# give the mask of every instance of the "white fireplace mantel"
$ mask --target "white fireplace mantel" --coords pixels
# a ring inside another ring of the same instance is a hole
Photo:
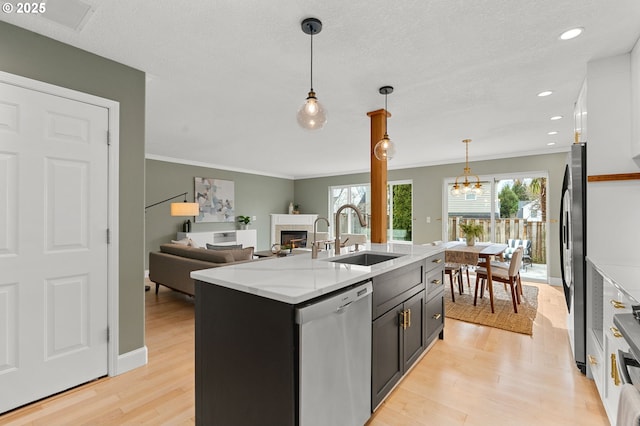
[[[283,230],[301,230],[313,233],[313,225],[318,216],[317,214],[271,214],[271,244],[280,243],[280,232]]]

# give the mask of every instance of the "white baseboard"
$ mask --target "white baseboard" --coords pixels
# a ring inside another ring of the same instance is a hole
[[[117,359],[117,363],[114,376],[122,374],[132,370],[139,367],[146,365],[148,362],[148,351],[146,345],[144,347],[119,355]]]
[[[563,286],[561,277],[549,277],[549,284],[555,286]]]

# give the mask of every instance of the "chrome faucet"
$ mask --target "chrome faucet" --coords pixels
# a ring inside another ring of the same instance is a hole
[[[345,204],[338,208],[336,212],[335,221],[335,254],[340,254],[341,243],[340,242],[340,220],[339,216],[342,210],[346,208],[350,208],[354,210],[357,214],[360,223],[362,227],[366,227],[366,222],[362,214],[355,205],[351,204]]]
[[[312,255],[312,259],[316,259],[318,254],[317,237],[316,232],[317,234],[317,224],[319,220],[324,220],[329,228],[330,224],[330,223],[328,219],[323,217],[319,217],[314,221],[313,230],[313,236]]]

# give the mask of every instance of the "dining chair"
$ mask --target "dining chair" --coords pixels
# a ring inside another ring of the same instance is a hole
[[[517,271],[517,277],[519,285],[518,284],[519,293],[522,297],[523,291],[521,283],[521,278],[520,271],[523,267],[526,260],[526,247],[517,247],[522,253],[522,259],[520,267]],[[491,262],[491,266],[493,272],[495,268],[506,270],[509,270],[511,258],[507,261],[501,261],[496,260]],[[505,287],[506,292],[506,283],[504,283]]]
[[[445,263],[445,274],[449,277],[451,292],[452,302],[455,302],[454,282],[458,282],[458,290],[459,294],[463,294],[462,271],[460,264],[451,264]]]
[[[512,302],[515,313],[518,313],[517,304],[521,303],[522,286],[519,271],[522,262],[523,250],[520,248],[513,252],[508,269],[497,266],[494,269],[492,266],[492,282],[496,281],[510,285]],[[481,290],[481,298],[483,297],[485,281],[487,280],[487,270],[483,267],[476,268],[476,281],[474,299],[474,306],[476,305],[479,285],[482,285]],[[490,297],[493,297],[492,292],[490,292]]]
[[[456,263],[445,263],[445,274],[449,277],[451,292],[452,302],[455,302],[455,296],[454,283],[457,282],[458,284],[458,290],[459,294],[463,294],[463,288],[464,290],[462,274],[463,270],[463,265]],[[432,241],[431,245],[438,246],[443,244],[442,240]],[[467,280],[469,280],[468,270],[467,272]]]

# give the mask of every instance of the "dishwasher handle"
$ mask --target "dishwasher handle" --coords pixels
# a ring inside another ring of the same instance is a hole
[[[350,301],[345,304],[338,307],[336,311],[340,312],[346,309],[351,305],[352,305],[353,301]]]

